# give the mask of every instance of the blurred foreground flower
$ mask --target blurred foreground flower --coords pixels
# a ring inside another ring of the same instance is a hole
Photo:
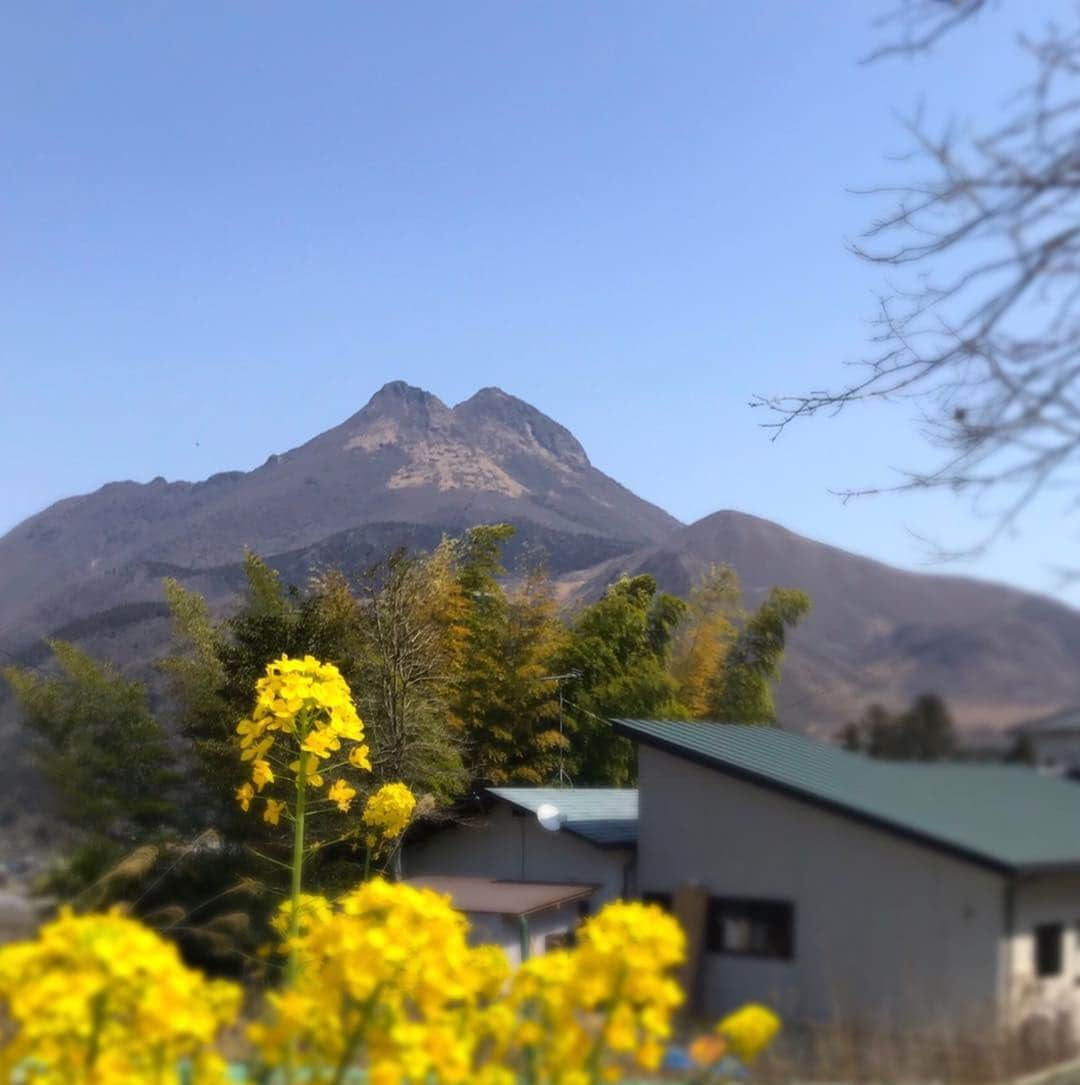
[[[228,1080],[225,1064],[214,1049],[219,1032],[234,1020],[242,998],[239,987],[220,981],[211,981],[184,965],[175,946],[142,925],[115,912],[78,917],[66,911],[42,929],[35,941],[0,947],[0,1013],[14,1028],[14,1033],[0,1049],[0,1081],[23,1080],[29,1085],[73,1085],[77,1083],[141,1085],[173,1080],[178,1060],[188,1060],[199,1085],[217,1085]]]

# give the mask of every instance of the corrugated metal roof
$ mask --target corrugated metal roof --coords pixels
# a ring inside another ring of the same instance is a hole
[[[637,839],[638,795],[637,789],[593,788],[545,788],[502,787],[487,789],[490,794],[519,808],[534,814],[542,803],[554,804],[564,817],[563,828],[600,847],[634,847]]]
[[[625,736],[833,810],[1003,872],[1080,866],[1080,784],[1041,774],[1027,767],[975,764],[895,762],[875,760],[772,727],[692,722],[615,720],[615,729]]]
[[[455,908],[459,911],[517,916],[523,916],[578,900],[586,900],[595,893],[596,886],[576,884],[523,882],[477,877],[446,875],[427,875],[406,879],[407,884],[420,888],[429,888],[439,893],[449,895]]]

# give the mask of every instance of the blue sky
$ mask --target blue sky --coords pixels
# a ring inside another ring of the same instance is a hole
[[[891,482],[897,468],[930,463],[905,406],[881,407],[804,425],[773,444],[746,403],[756,393],[799,391],[836,381],[864,347],[880,276],[844,251],[874,210],[848,189],[890,179],[888,155],[905,146],[895,118],[925,100],[931,116],[994,113],[1025,70],[1011,36],[1028,10],[1006,5],[921,62],[857,63],[879,37],[871,22],[888,1],[832,0],[829,4],[650,2],[279,3],[40,3],[8,6],[0,43],[0,365],[0,532],[55,500],[118,478],[200,478],[219,470],[250,468],[348,417],[386,380],[405,378],[453,403],[492,383],[528,400],[574,430],[600,468],[687,521],[724,507],[760,514],[805,534],[901,565],[923,568],[926,538],[961,545],[985,528],[968,504],[940,495],[840,503],[828,489]],[[1053,592],[1052,566],[1075,565],[1075,531],[1060,528],[1064,497],[1042,501],[1022,528],[985,557],[948,567]]]

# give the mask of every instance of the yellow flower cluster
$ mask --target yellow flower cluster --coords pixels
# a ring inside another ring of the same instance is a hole
[[[576,948],[547,954],[526,962],[513,977],[509,1003],[514,1021],[510,1034],[527,1055],[525,1062],[542,1080],[565,1085],[584,1085],[596,1081],[618,1081],[634,1067],[652,1071],[659,1067],[666,1039],[670,1036],[672,1017],[683,996],[671,973],[685,955],[684,938],[679,924],[659,907],[633,902],[611,903],[581,927]]]
[[[499,947],[469,947],[467,923],[446,898],[431,891],[375,879],[332,905],[306,906],[297,948],[300,966],[294,987],[271,996],[271,1024],[255,1026],[250,1035],[269,1067],[282,1067],[292,1052],[307,1066],[327,1068],[325,1082],[361,1054],[370,1068],[370,1085],[412,1085],[416,1083],[507,1085],[526,1079],[537,1085],[587,1085],[600,1081],[618,1081],[632,1068],[657,1068],[681,994],[670,973],[683,956],[683,938],[677,923],[658,908],[639,904],[611,904],[583,926],[577,947],[529,960],[511,978],[508,960]]]
[[[182,963],[175,946],[140,924],[115,912],[82,917],[65,912],[41,929],[37,940],[0,947],[0,1017],[13,1026],[7,1043],[0,1046],[0,1081],[18,1080],[30,1085],[151,1085],[175,1079],[176,1062],[187,1058],[200,1085],[217,1085],[228,1080],[225,1064],[213,1049],[219,1031],[236,1017],[241,991],[229,983],[208,980]]]
[[[366,843],[369,848],[395,840],[400,837],[408,826],[416,806],[416,799],[408,787],[401,783],[391,783],[383,785],[367,799],[361,820],[367,829]]]
[[[657,908],[635,903],[612,903],[582,926],[576,947],[531,959],[513,973],[500,947],[469,945],[467,920],[436,892],[374,879],[332,903],[318,896],[300,895],[298,924],[292,923],[291,903],[284,905],[274,925],[295,951],[299,967],[293,980],[268,996],[269,1013],[248,1031],[264,1075],[283,1070],[309,1085],[337,1085],[355,1065],[365,1065],[369,1085],[593,1085],[618,1082],[638,1069],[656,1070],[681,996],[670,974],[683,957],[683,937],[676,922]],[[238,1016],[241,992],[231,984],[209,980],[184,966],[175,948],[137,922],[115,913],[81,917],[65,913],[42,929],[35,941],[0,948],[0,1080],[38,1085],[173,1085],[178,1064],[186,1062],[197,1085],[224,1085],[228,1075],[216,1048],[219,1033]],[[780,1021],[763,1006],[747,1006],[724,1019],[694,1051],[711,1082],[729,1052],[749,1064],[775,1036]]]
[[[740,1061],[745,1066],[749,1066],[772,1043],[780,1029],[780,1019],[774,1012],[762,1005],[751,1003],[719,1020],[713,1032],[699,1037],[691,1044],[689,1053],[693,1062],[702,1069],[719,1073],[723,1078],[721,1061],[729,1055]],[[704,1080],[711,1080],[712,1076],[707,1073]]]
[[[361,771],[371,771],[369,749],[364,743],[364,728],[355,708],[347,682],[333,664],[320,662],[310,655],[298,660],[283,656],[268,665],[264,676],[257,681],[254,708],[250,718],[238,723],[242,760],[251,764],[251,777],[235,793],[242,810],[248,811],[255,798],[285,770],[309,787],[323,788],[325,772],[348,765]],[[331,786],[327,798],[345,812],[357,791],[340,778]],[[275,826],[288,811],[287,803],[267,796],[263,813],[264,820]],[[343,750],[343,743],[353,743],[346,756],[330,764],[332,756]],[[284,752],[276,743],[284,741]]]
[[[406,1082],[438,1081],[441,1085],[512,1085],[512,1078],[480,1065],[480,1048],[491,1034],[487,1010],[506,981],[509,969],[504,953],[495,947],[469,947],[466,919],[452,909],[448,899],[431,891],[374,879],[343,897],[334,906],[306,904],[296,947],[300,966],[293,987],[271,995],[270,1024],[253,1026],[250,1035],[268,1067],[283,1067],[291,1056],[313,1070],[312,1082],[333,1082],[340,1068],[362,1055],[370,1067],[370,1085],[402,1085]]]

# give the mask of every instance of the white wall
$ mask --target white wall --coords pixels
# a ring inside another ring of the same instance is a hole
[[[953,1017],[991,1014],[1003,993],[1005,882],[1000,876],[812,806],[643,746],[639,748],[639,886],[642,892],[675,890],[682,883],[698,883],[717,896],[787,899],[795,905],[795,959],[785,961],[705,954],[702,989],[705,1011],[714,1015],[752,998],[770,1003],[792,1019],[820,1020],[832,1017],[886,1020],[893,1025],[913,1025]]]
[[[497,944],[503,947],[512,964],[517,965],[521,960],[521,931],[520,922],[517,918],[485,913],[467,913],[471,926],[470,940],[475,944]],[[579,905],[575,902],[540,912],[528,917],[529,957],[542,955],[545,951],[546,939],[551,935],[574,931],[581,921]]]
[[[552,833],[541,828],[533,815],[515,817],[507,804],[499,802],[489,812],[468,823],[447,828],[420,842],[406,846],[403,860],[405,876],[451,874],[531,881],[600,885],[589,903],[594,912],[608,901],[622,896],[627,865],[633,862],[634,854],[630,849],[601,849],[564,830]]]
[[[1080,940],[1080,875],[1058,875],[1023,879],[1019,884],[1014,895],[1013,934],[1007,955],[1006,970],[1010,979],[1011,1001],[1014,1018],[1020,1020],[1033,1015],[1043,1015],[1055,1019],[1060,1012],[1068,1014],[1080,1035]],[[1038,977],[1036,967],[1035,929],[1039,924],[1063,924],[1062,967],[1060,975],[1052,977]]]

